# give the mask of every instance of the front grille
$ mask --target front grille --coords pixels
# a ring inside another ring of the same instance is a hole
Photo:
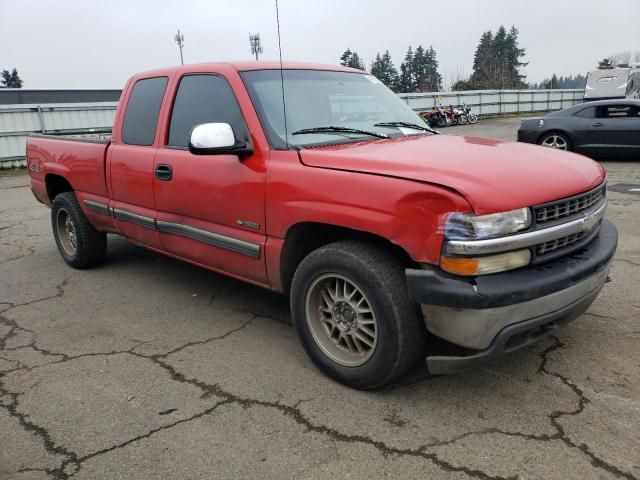
[[[605,196],[606,188],[604,184],[588,192],[564,199],[548,203],[540,206],[534,207],[535,222],[540,224],[557,220],[561,218],[568,217],[589,209],[593,206],[601,202]]]
[[[592,230],[590,231],[581,232],[562,237],[536,245],[536,255],[543,255],[565,247],[568,247],[578,242],[589,235],[594,231]]]

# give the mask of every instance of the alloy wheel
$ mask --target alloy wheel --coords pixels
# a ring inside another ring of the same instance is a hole
[[[349,367],[356,367],[364,364],[370,359],[376,348],[378,340],[378,326],[376,316],[370,302],[360,287],[353,281],[338,273],[328,273],[320,276],[313,281],[307,291],[305,302],[306,318],[308,326],[317,345],[326,355],[338,364]]]

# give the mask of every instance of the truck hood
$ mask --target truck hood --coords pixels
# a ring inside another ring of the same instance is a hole
[[[598,163],[583,156],[539,146],[481,138],[446,135],[419,135],[375,141],[301,149],[300,156],[302,163],[311,167],[326,168],[394,177],[435,184],[455,190],[465,198],[477,214],[486,214],[526,207],[581,193],[600,184],[605,178],[605,171]]]

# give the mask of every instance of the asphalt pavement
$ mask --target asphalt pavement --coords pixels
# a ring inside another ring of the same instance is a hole
[[[48,209],[34,201],[25,175],[0,176],[0,479],[74,478],[79,479],[221,478],[282,479],[339,478],[498,479],[502,478],[587,479],[640,479],[640,197],[622,187],[609,192],[608,216],[620,229],[620,244],[609,281],[589,311],[564,329],[529,348],[501,358],[478,370],[454,376],[428,377],[422,365],[384,392],[359,392],[337,384],[320,373],[306,357],[289,322],[287,298],[131,245],[119,237],[110,236],[106,262],[95,270],[75,271],[63,263],[52,237]],[[482,120],[476,125],[443,129],[446,133],[514,139],[518,118]],[[640,162],[604,162],[610,185],[640,185]]]

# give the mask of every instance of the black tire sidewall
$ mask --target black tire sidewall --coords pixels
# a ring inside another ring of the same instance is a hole
[[[78,232],[80,223],[75,212],[67,198],[62,195],[58,195],[54,200],[52,207],[51,219],[54,236],[56,244],[60,253],[66,262],[72,265],[77,262],[80,255],[80,243],[78,242],[75,253],[74,255],[69,255],[65,250],[62,245],[58,230],[57,223],[58,214],[60,210],[64,209],[67,213],[76,230]]]
[[[52,227],[55,241],[59,251],[66,263],[75,268],[82,269],[93,266],[100,262],[104,256],[106,249],[106,234],[96,231],[84,215],[73,192],[66,192],[56,196],[52,204],[51,217]],[[58,212],[62,209],[64,209],[73,223],[76,234],[76,250],[74,255],[69,255],[62,246],[57,227],[57,220]]]

